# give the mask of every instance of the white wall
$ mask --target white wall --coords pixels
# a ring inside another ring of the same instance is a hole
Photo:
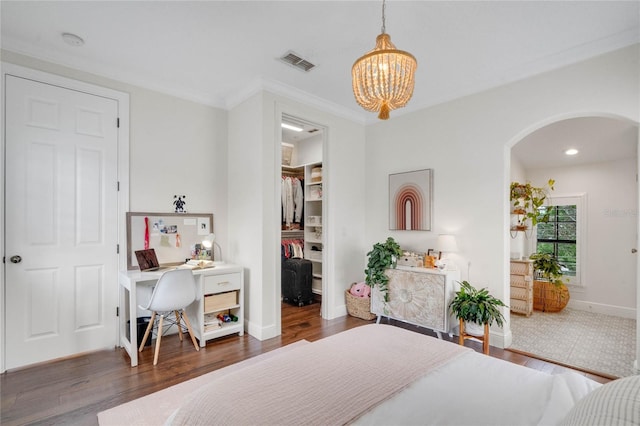
[[[510,258],[514,258],[518,257],[517,255],[512,257],[511,255],[519,253],[520,258],[525,257],[526,259],[526,252],[527,248],[525,245],[527,238],[524,232],[520,232],[510,231],[510,235],[511,239],[510,243]],[[510,182],[519,182],[523,183],[527,182],[526,172],[520,161],[511,154],[510,169]],[[514,221],[514,217],[510,217],[510,221]]]
[[[266,203],[262,186],[265,179],[263,160],[264,153],[263,149],[262,96],[256,95],[229,111],[228,190],[229,205],[228,210],[228,227],[230,238],[229,259],[245,268],[245,320],[248,333],[260,339],[268,338],[279,334],[272,316],[265,317],[263,301],[265,296],[264,274],[263,267],[264,260],[262,244],[265,225],[264,212]]]
[[[296,164],[300,165],[313,163],[322,161],[323,149],[323,134],[317,134],[309,138],[298,142],[296,146],[297,153],[296,157],[298,161]]]
[[[550,178],[556,179],[555,189],[551,194],[552,198],[581,193],[587,193],[587,206],[586,217],[587,223],[585,271],[583,275],[584,288],[570,287],[571,296],[570,304],[579,309],[587,309],[620,316],[635,318],[636,300],[636,254],[631,254],[631,249],[636,247],[636,237],[638,190],[636,180],[637,166],[635,158],[570,167],[540,169],[529,171],[528,177],[535,186],[545,182]]]
[[[434,245],[437,234],[445,232],[457,234],[460,252],[457,263],[462,265],[462,278],[477,286],[487,286],[495,296],[507,300],[509,295],[508,266],[510,239],[507,231],[509,223],[508,191],[510,179],[509,164],[511,146],[533,131],[559,119],[588,115],[598,112],[621,117],[637,122],[640,112],[638,95],[639,89],[638,45],[630,47],[534,77],[413,113],[391,118],[391,120],[366,127],[366,234],[367,246],[391,235],[404,247],[424,250]],[[434,225],[432,232],[388,231],[388,174],[416,169],[434,168]],[[492,344],[500,346],[511,344],[509,321],[503,330],[492,328]],[[471,263],[470,276],[465,265]]]
[[[362,278],[364,266],[362,251],[364,236],[364,129],[361,125],[265,91],[257,94],[232,109],[229,114],[229,231],[232,253],[246,269],[248,333],[262,340],[280,334],[280,157],[279,153],[280,129],[276,125],[283,113],[313,122],[326,128],[325,143],[323,147],[323,181],[324,205],[323,225],[327,230],[324,253],[327,266],[323,282],[330,286],[323,294],[322,312],[324,318],[332,318],[346,314],[344,291],[350,283]],[[238,176],[240,172],[250,175],[251,179]]]

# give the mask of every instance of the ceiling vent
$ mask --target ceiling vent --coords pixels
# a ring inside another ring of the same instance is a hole
[[[316,65],[306,60],[299,55],[289,50],[286,54],[279,58],[279,60],[285,63],[301,70],[307,72],[314,68]]]

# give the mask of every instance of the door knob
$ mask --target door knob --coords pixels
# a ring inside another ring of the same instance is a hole
[[[635,253],[633,254],[637,253],[637,249],[636,248],[632,248],[631,251],[631,253]]]
[[[10,261],[15,264],[20,263],[22,259],[21,256],[15,255],[10,258]]]

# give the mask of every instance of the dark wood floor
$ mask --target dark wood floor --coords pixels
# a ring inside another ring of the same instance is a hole
[[[282,316],[282,335],[262,342],[246,334],[242,337],[234,335],[211,341],[197,353],[188,338],[181,343],[176,334],[163,338],[158,366],[152,366],[153,351],[149,348],[141,354],[139,367],[130,368],[128,355],[122,349],[100,351],[8,372],[0,375],[1,403],[0,424],[5,425],[44,424],[76,424],[96,425],[98,412],[212,371],[278,348],[302,339],[313,341],[369,322],[348,316],[324,321],[319,314],[319,303],[301,308],[283,305]],[[555,373],[568,370],[567,368],[517,353],[492,347],[489,355],[547,373]],[[603,384],[610,379],[587,373],[580,373]],[[431,335],[429,331],[398,322],[396,325]],[[481,352],[481,343],[471,341],[466,344]]]

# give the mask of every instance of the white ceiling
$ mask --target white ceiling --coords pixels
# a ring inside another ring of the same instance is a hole
[[[554,123],[537,130],[524,138],[513,147],[511,153],[523,166],[526,170],[573,166],[585,164],[611,161],[630,158],[637,158],[638,132],[638,126],[618,119],[601,117],[590,117],[569,119]],[[577,155],[568,156],[563,153],[570,148],[574,148],[579,151]]]
[[[366,123],[376,122],[375,114],[362,111],[353,98],[350,71],[355,59],[372,49],[381,26],[381,1],[68,1],[4,1],[0,3],[2,48],[122,81],[223,108],[232,107],[250,92],[262,88],[276,90],[329,108],[336,114]],[[386,30],[398,48],[411,52],[419,60],[414,96],[407,108],[392,112],[391,117],[483,90],[568,64],[640,41],[640,1],[440,1],[411,1],[389,0],[386,7]],[[290,49],[318,66],[306,74],[275,60]],[[81,47],[69,46],[62,41],[62,32],[76,33],[87,42]]]

